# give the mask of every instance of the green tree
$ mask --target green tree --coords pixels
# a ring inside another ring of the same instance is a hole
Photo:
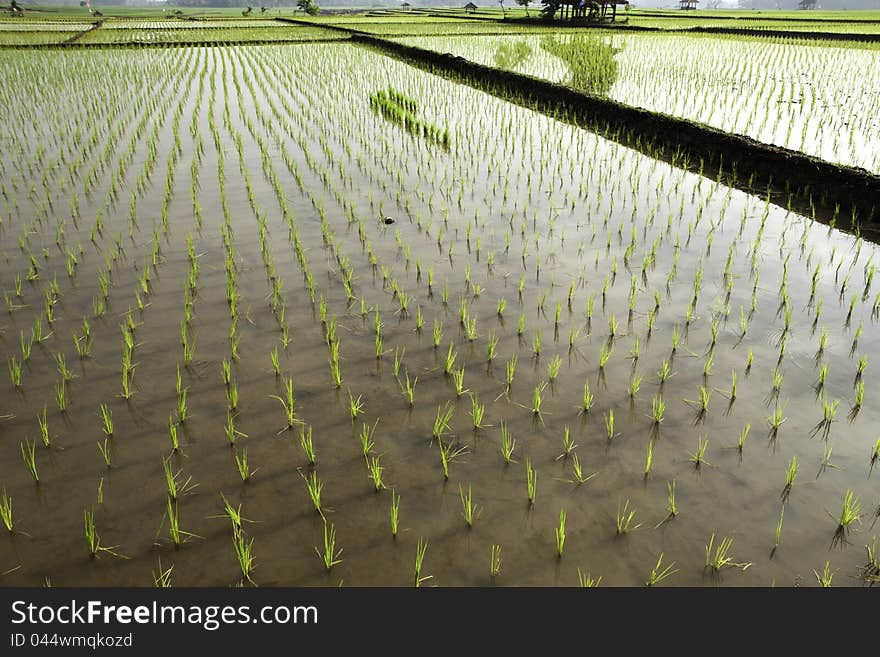
[[[297,0],[297,7],[304,12],[310,15],[314,15],[318,14],[320,10],[317,4],[312,0]]]

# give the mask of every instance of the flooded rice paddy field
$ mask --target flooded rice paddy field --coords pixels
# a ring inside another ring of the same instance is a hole
[[[593,134],[348,44],[115,51],[0,54],[3,105],[12,109],[0,135],[0,286],[6,295],[0,345],[9,374],[0,381],[0,502],[12,530],[0,538],[2,585],[558,585],[645,585],[817,585],[865,585],[879,574],[874,528],[879,502],[875,355],[878,351],[876,245]]]
[[[878,56],[875,44],[832,46],[826,43],[759,38],[721,38],[714,36],[608,34],[598,37],[595,32],[576,34],[404,38],[401,42],[457,55],[478,63],[504,68],[573,86],[586,92],[605,95],[623,103],[708,124],[714,127],[831,161],[880,173],[880,122],[877,110],[880,99],[880,88],[873,73]]]

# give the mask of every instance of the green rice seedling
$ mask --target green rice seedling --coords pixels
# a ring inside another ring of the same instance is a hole
[[[529,504],[533,506],[536,498],[537,476],[537,472],[532,466],[529,458],[527,458],[525,462],[527,481],[527,491]]]
[[[634,374],[630,382],[629,389],[629,396],[634,399],[638,392],[642,381],[642,377],[637,374]]]
[[[599,362],[599,367],[602,371],[609,360],[613,352],[613,347],[603,345],[600,347]]]
[[[487,363],[491,363],[495,359],[497,355],[497,349],[498,339],[494,331],[490,331],[487,341]]]
[[[479,403],[478,397],[471,393],[471,415],[473,422],[473,427],[475,431],[484,428],[483,420],[485,412],[485,404]]]
[[[240,455],[238,451],[234,451],[233,454],[237,470],[243,482],[248,482],[256,471],[250,469],[248,461],[247,450],[246,448],[242,449]]]
[[[831,570],[830,561],[826,561],[822,573],[815,570],[813,571],[819,585],[824,588],[830,588],[832,585],[832,581],[834,574]]]
[[[35,456],[36,441],[30,441],[26,438],[20,445],[20,453],[28,471],[38,485],[40,481]]]
[[[696,468],[698,468],[702,465],[711,465],[705,459],[705,453],[708,446],[708,438],[698,437],[698,445],[697,449],[694,453],[688,452],[690,458],[689,460],[694,463]]]
[[[173,564],[167,568],[164,568],[161,561],[161,556],[158,559],[158,571],[151,571],[152,576],[155,588],[171,588],[172,584],[172,574],[174,566]]]
[[[787,499],[792,489],[796,477],[799,470],[799,466],[797,457],[793,456],[787,468],[785,484],[781,494],[783,500]]]
[[[284,390],[284,397],[276,395],[270,395],[270,397],[278,400],[282,405],[285,415],[288,430],[295,425],[295,399],[293,389],[293,384],[292,377],[282,377],[282,382]]]
[[[539,357],[541,353],[542,345],[541,331],[539,329],[535,335],[533,339],[532,348],[533,354],[537,357]]]
[[[508,389],[510,388],[514,379],[518,357],[515,353],[506,363],[506,384]]]
[[[588,380],[585,380],[583,391],[582,402],[581,407],[583,413],[587,413],[593,405],[595,399],[593,394],[591,393]]]
[[[563,452],[555,458],[557,460],[568,458],[572,454],[574,450],[578,445],[571,440],[569,426],[565,424],[563,431],[563,436],[562,440],[563,444]]]
[[[231,383],[231,366],[230,361],[226,359],[221,359],[221,369],[222,379],[225,386],[229,387]]]
[[[172,413],[169,417],[168,425],[169,433],[172,445],[172,451],[176,452],[179,451],[179,443],[177,431],[177,426]]]
[[[745,373],[749,373],[751,369],[753,361],[753,351],[750,349],[748,352],[746,362]]]
[[[474,520],[480,516],[481,509],[473,500],[472,489],[469,484],[466,495],[463,488],[460,483],[459,485],[460,499],[462,507],[462,515],[469,529],[472,528]]]
[[[403,356],[405,353],[405,348],[401,349],[396,346],[394,353],[393,374],[395,378],[399,378],[399,371]]]
[[[506,464],[511,463],[512,457],[516,444],[516,440],[511,435],[503,419],[501,422],[501,452]]]
[[[661,385],[672,376],[671,366],[668,360],[664,360],[661,365],[661,367],[657,374],[658,375],[658,379]]]
[[[384,467],[380,465],[380,460],[378,456],[374,456],[366,458],[369,476],[373,483],[375,492],[385,489],[386,487],[382,479],[382,472],[384,471]]]
[[[578,486],[585,483],[595,476],[595,473],[585,475],[579,460],[577,453],[572,453],[572,472],[574,477],[574,481]]]
[[[97,442],[98,447],[106,466],[109,469],[111,466],[111,444],[108,438],[104,438],[103,442]]]
[[[674,354],[677,350],[680,339],[680,330],[677,325],[672,328],[672,353]]]
[[[449,401],[443,406],[438,408],[433,427],[432,438],[441,438],[448,431],[452,417],[454,413],[454,407]]]
[[[659,425],[663,420],[665,409],[665,403],[660,395],[657,395],[652,398],[652,416],[655,425]]]
[[[189,492],[196,487],[197,484],[193,484],[191,475],[181,482],[181,469],[176,472],[172,470],[170,457],[163,457],[162,462],[168,496],[172,500],[177,501],[179,497]]]
[[[31,354],[32,346],[34,341],[33,338],[25,339],[24,333],[22,330],[20,333],[20,345],[22,357],[22,362],[25,363],[29,361]]]
[[[10,534],[14,532],[13,509],[13,504],[12,499],[7,494],[5,486],[0,497],[0,519]]]
[[[166,498],[166,511],[163,520],[164,525],[164,518],[167,518],[169,525],[169,536],[176,550],[184,542],[190,538],[196,538],[196,534],[182,530],[180,526],[179,511],[177,503],[170,498]]]
[[[578,583],[581,588],[598,588],[603,577],[593,578],[589,572],[583,573],[580,568],[577,569],[578,577]]]
[[[38,425],[42,441],[45,447],[50,447],[52,440],[49,432],[47,418],[47,408],[45,405],[37,419]]]
[[[300,427],[300,445],[305,456],[308,464],[311,468],[316,464],[316,456],[313,441],[311,425],[304,425]]]
[[[498,544],[492,544],[490,548],[490,577],[495,578],[500,574],[502,565],[502,557],[501,559],[502,546]]]
[[[379,421],[378,419],[371,427],[364,423],[358,436],[362,449],[362,454],[367,459],[375,444],[373,440],[373,436]]]
[[[407,371],[405,374],[405,382],[400,383],[402,394],[407,401],[410,408],[412,408],[414,404],[414,392],[418,377],[417,377],[411,382]]]
[[[867,563],[861,569],[861,575],[864,580],[871,584],[880,583],[880,544],[877,536],[872,538],[871,544],[865,546],[867,554]]]
[[[251,576],[255,567],[255,561],[253,551],[254,538],[247,539],[243,531],[237,531],[233,533],[233,544],[235,555],[244,579],[253,583]]]
[[[672,563],[664,567],[662,564],[664,554],[662,552],[658,558],[657,562],[652,569],[646,582],[646,586],[651,587],[662,581],[678,571],[679,570],[674,568],[675,562]]]
[[[704,363],[703,372],[704,377],[710,376],[712,372],[712,368],[714,361],[714,352],[710,351],[708,354]]]
[[[861,407],[863,402],[865,385],[863,381],[859,381],[855,387],[854,400],[854,404],[852,410],[853,412],[858,411]]]
[[[461,366],[453,371],[452,374],[457,396],[459,397],[463,395],[463,394],[468,391],[464,388],[463,381],[465,370],[464,366]]]
[[[604,422],[606,430],[606,436],[609,442],[613,440],[616,435],[614,431],[614,413],[613,409],[609,409],[608,413],[604,415]]]
[[[339,564],[343,561],[340,557],[343,551],[342,549],[336,550],[336,533],[335,526],[331,523],[327,524],[326,519],[323,524],[323,549],[321,550],[317,547],[314,548],[316,553],[321,560],[327,572],[330,572],[333,566]]]
[[[8,364],[11,380],[15,388],[21,388],[22,374],[22,364],[16,360],[15,356],[10,356],[8,359]]]
[[[771,436],[775,437],[779,428],[786,420],[783,414],[783,407],[779,400],[777,399],[774,410],[767,419],[768,424],[771,432]]]
[[[852,490],[847,489],[844,499],[842,508],[838,518],[838,526],[836,532],[837,536],[844,537],[850,531],[853,524],[861,522],[861,504],[858,498],[854,494]]]
[[[89,557],[93,559],[97,558],[103,551],[114,556],[123,556],[114,551],[120,546],[115,546],[109,547],[101,545],[100,535],[97,533],[94,521],[94,511],[84,510],[84,534],[87,545]]]
[[[100,406],[100,410],[103,426],[102,428],[104,433],[109,437],[113,437],[114,428],[112,416],[112,410],[107,407],[107,405],[102,403]]]
[[[399,518],[400,496],[392,489],[390,511],[390,518],[392,537],[396,539],[399,526]]]
[[[780,511],[780,515],[777,524],[775,532],[774,551],[778,548],[781,538],[781,534],[783,523],[785,505],[783,504]]]
[[[616,518],[616,534],[623,535],[640,527],[641,523],[634,523],[635,517],[635,509],[630,509],[630,502],[628,498],[621,508],[619,503]]]
[[[743,429],[738,440],[737,448],[739,452],[742,452],[746,440],[750,432],[751,426],[748,422]]]
[[[278,349],[276,345],[270,353],[270,359],[272,366],[273,372],[276,377],[280,375],[279,356]]]
[[[872,451],[870,457],[870,466],[872,471],[880,458],[880,438],[878,438],[873,446]]]
[[[503,297],[499,299],[497,306],[497,314],[499,318],[502,318],[507,305],[507,300]]]
[[[518,319],[517,326],[517,336],[520,337],[524,335],[525,329],[526,317],[524,313],[521,313]]]
[[[188,413],[187,394],[188,388],[181,388],[177,393],[177,406],[178,422],[181,424],[185,423]]]
[[[225,431],[230,447],[233,447],[238,437],[247,437],[247,434],[240,431],[235,427],[235,415],[229,408],[227,411],[227,419],[225,427]]]
[[[559,371],[561,367],[562,361],[561,357],[557,354],[551,360],[548,364],[547,372],[549,381],[553,381],[557,378]]]
[[[428,548],[428,541],[419,536],[414,567],[414,587],[419,588],[423,582],[427,581],[433,577],[432,575],[422,576],[422,571],[424,559]]]
[[[667,482],[667,489],[668,493],[667,498],[667,507],[668,517],[671,518],[677,516],[678,512],[676,504],[675,487],[676,489],[676,481],[672,480],[671,482]]]
[[[457,353],[454,348],[451,342],[447,353],[445,361],[444,369],[444,373],[447,375],[451,374],[453,370],[456,357],[457,357]]]
[[[565,531],[566,519],[566,513],[564,509],[560,509],[559,520],[558,526],[555,529],[556,544],[557,552],[557,557],[561,559],[563,555],[564,546],[566,535]]]
[[[541,416],[542,393],[546,386],[546,382],[542,382],[534,388],[533,397],[533,405],[532,410],[533,414],[539,417]]]
[[[745,570],[753,564],[750,563],[740,563],[734,562],[730,552],[733,542],[733,537],[723,537],[716,547],[715,542],[715,535],[713,532],[708,543],[705,547],[706,561],[706,567],[711,569],[712,572],[718,574],[724,567],[736,567]]]
[[[653,461],[654,440],[652,438],[648,443],[646,450],[646,455],[644,475],[646,480],[649,476]]]
[[[301,474],[306,484],[309,497],[317,513],[323,517],[324,516],[321,504],[321,492],[323,488],[323,484],[318,477],[317,472],[313,470],[306,476]]]
[[[449,467],[451,462],[466,451],[466,447],[457,447],[454,443],[450,442],[448,445],[444,445],[443,440],[438,438],[438,444],[440,453],[442,472],[443,470],[444,479],[448,481],[449,475]]]
[[[443,334],[442,325],[436,318],[433,323],[432,340],[432,344],[435,349],[438,348],[442,340]]]

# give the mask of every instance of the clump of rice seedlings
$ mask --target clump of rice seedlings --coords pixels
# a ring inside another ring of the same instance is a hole
[[[172,445],[172,451],[177,452],[179,449],[179,442],[178,438],[177,427],[173,414],[170,414],[168,424],[169,434]]]
[[[45,447],[51,447],[52,439],[48,428],[47,413],[47,408],[45,405],[37,419],[38,425],[42,441]]]
[[[541,416],[542,394],[543,391],[546,387],[546,382],[542,382],[534,388],[533,397],[533,402],[532,411],[534,415],[539,417]]]
[[[448,432],[454,412],[454,407],[449,401],[443,406],[438,408],[433,427],[432,437],[439,439]]]
[[[646,586],[651,587],[657,584],[678,571],[675,567],[675,561],[664,567],[662,564],[664,554],[661,552],[656,563],[652,569],[646,582]]]
[[[364,410],[364,404],[362,400],[362,395],[358,395],[356,399],[352,394],[350,390],[348,392],[349,400],[349,404],[348,406],[351,419],[354,424],[357,418]]]
[[[188,415],[187,396],[188,388],[182,388],[178,386],[177,397],[176,396],[177,404],[178,421],[180,424],[184,424]]]
[[[813,571],[819,585],[824,588],[831,588],[834,572],[831,571],[830,562],[826,560],[823,570],[820,574],[817,570]]]
[[[557,378],[559,371],[561,367],[562,361],[561,357],[557,354],[551,360],[548,364],[547,372],[549,381],[553,381]]]
[[[533,354],[537,357],[539,357],[541,353],[542,347],[541,331],[539,329],[535,335],[533,339],[532,348]]]
[[[498,339],[494,331],[489,334],[487,341],[487,363],[491,363],[495,358],[497,354],[497,349]]]
[[[313,442],[312,429],[311,425],[303,425],[300,429],[300,446],[306,458],[309,467],[313,467],[316,462],[316,456]]]
[[[275,345],[270,353],[270,359],[272,366],[273,372],[276,377],[280,375],[280,369],[278,349]]]
[[[743,429],[738,440],[737,448],[740,453],[743,451],[744,445],[750,432],[751,426],[748,422]]]
[[[371,427],[364,423],[361,430],[358,435],[359,440],[362,448],[363,457],[368,458],[375,444],[373,440],[373,436],[379,422],[378,418]]]
[[[454,364],[457,356],[457,352],[455,351],[452,343],[450,343],[447,353],[444,365],[444,373],[448,375],[453,372]]]
[[[563,452],[556,457],[556,460],[567,458],[573,453],[573,451],[578,445],[571,440],[570,433],[570,429],[568,425],[565,425],[563,431],[563,436],[562,440],[563,444]]]
[[[646,480],[649,476],[653,461],[654,438],[649,440],[646,450],[646,457],[645,464],[644,477]]]
[[[180,479],[182,470],[175,472],[171,469],[170,461],[170,457],[166,458],[163,457],[162,462],[168,496],[172,500],[177,501],[179,497],[191,491],[197,484],[193,486],[191,476],[181,483]]]
[[[502,565],[502,560],[501,556],[502,546],[498,544],[492,544],[490,548],[490,577],[495,578],[500,574]]]
[[[750,563],[740,563],[734,562],[730,552],[733,541],[733,537],[723,537],[716,547],[715,542],[715,535],[713,532],[708,543],[705,547],[706,561],[706,567],[716,574],[726,567],[736,567],[745,570],[753,564]]]
[[[561,558],[563,554],[564,546],[566,535],[565,531],[566,519],[566,513],[564,509],[560,509],[558,526],[555,529],[557,557]]]
[[[783,500],[787,499],[792,489],[796,477],[799,470],[799,466],[797,456],[793,456],[787,468],[785,484],[781,494]]]
[[[464,387],[463,380],[465,370],[464,366],[461,366],[452,372],[453,379],[456,391],[456,395],[459,397],[463,395],[467,391]]]
[[[112,417],[112,410],[107,407],[107,405],[102,403],[100,406],[100,410],[103,426],[102,428],[104,433],[109,437],[113,437],[114,427]]]
[[[378,456],[367,457],[366,459],[369,477],[373,483],[375,492],[385,489],[386,487],[382,479],[382,472],[384,471],[384,467],[380,465],[380,460]]]
[[[525,462],[527,481],[527,492],[529,504],[533,506],[536,498],[537,476],[537,472],[532,466],[529,458],[527,458]]]
[[[235,428],[235,416],[231,410],[227,410],[227,421],[225,427],[225,431],[230,447],[233,447],[238,437],[247,437],[247,435]],[[176,431],[174,436],[176,440]]]
[[[517,355],[515,354],[505,363],[506,375],[506,384],[508,389],[510,388],[514,379],[515,372],[517,363]]]
[[[158,571],[151,571],[152,576],[155,588],[171,588],[172,584],[172,574],[174,566],[173,564],[167,568],[164,568],[161,561],[161,556],[158,559]]]
[[[35,456],[36,441],[30,441],[26,438],[20,445],[20,451],[22,458],[27,470],[37,484],[40,482]]]
[[[854,401],[853,406],[850,413],[851,417],[855,416],[861,408],[862,406],[864,395],[865,385],[863,381],[858,381],[855,387],[854,396]]]
[[[391,493],[390,518],[392,537],[396,539],[399,526],[399,518],[400,496],[393,489]]]
[[[634,523],[635,517],[635,509],[630,509],[630,502],[628,498],[621,507],[619,503],[616,518],[616,534],[623,535],[640,527],[642,523]]]
[[[441,465],[445,481],[449,479],[449,466],[454,459],[467,451],[465,446],[458,447],[452,442],[445,446],[442,440],[438,438],[438,443],[441,460]]]
[[[665,403],[660,395],[657,395],[652,398],[652,417],[656,426],[662,423],[665,411]]]
[[[585,476],[577,454],[578,453],[572,453],[572,470],[574,478],[574,483],[581,485],[585,483],[595,476],[596,472]]]
[[[414,567],[414,587],[419,588],[422,584],[422,583],[434,577],[430,575],[422,576],[422,569],[424,560],[428,546],[428,541],[419,536]]]
[[[876,583],[880,583],[880,544],[877,536],[872,538],[871,544],[865,546],[867,554],[867,562],[861,569],[861,576],[867,582],[872,584]]]
[[[472,408],[471,413],[474,431],[478,431],[488,425],[483,425],[483,421],[485,412],[485,404],[480,404],[477,395],[472,394],[470,395]]]
[[[402,394],[407,401],[410,408],[412,408],[414,404],[414,391],[418,380],[418,376],[411,382],[407,371],[405,374],[405,381],[400,383],[401,390]]]
[[[251,576],[255,567],[255,561],[253,551],[254,538],[248,539],[242,530],[233,532],[233,544],[235,555],[244,579],[253,583]]]
[[[704,361],[703,373],[704,379],[710,376],[712,372],[712,367],[714,363],[714,352],[710,351],[707,356],[705,362]]]
[[[68,401],[66,393],[66,386],[63,379],[60,381],[55,383],[55,394],[56,404],[58,408],[62,413],[66,412],[68,404]]]
[[[845,539],[847,535],[851,530],[854,523],[861,523],[861,505],[860,500],[856,498],[852,490],[848,489],[845,493],[844,499],[841,511],[837,519],[838,524],[835,535],[841,539]]]
[[[292,377],[282,377],[282,382],[284,390],[284,397],[277,395],[270,395],[270,397],[278,400],[282,405],[285,415],[288,430],[296,424],[295,413],[295,399],[293,389],[293,384]],[[348,396],[351,396],[350,391]]]
[[[469,529],[472,528],[474,520],[481,514],[481,508],[475,503],[473,499],[471,486],[469,484],[466,495],[463,488],[460,483],[459,486],[460,497],[462,508],[462,515]]]
[[[503,419],[500,424],[501,428],[501,452],[506,464],[511,463],[512,455],[516,445],[516,440],[511,435]]]
[[[692,453],[688,452],[690,459],[690,461],[694,463],[696,468],[699,468],[703,465],[711,465],[705,459],[705,455],[708,445],[708,438],[702,437],[698,437],[698,446],[696,451]]]
[[[243,482],[248,482],[256,470],[251,470],[248,461],[247,448],[242,449],[240,455],[238,451],[234,451],[233,454],[237,470]]]
[[[62,352],[57,353],[55,358],[58,371],[61,376],[63,382],[67,382],[74,378],[74,376],[67,366],[65,357]]]
[[[190,538],[196,538],[198,535],[182,530],[180,527],[179,512],[177,502],[168,497],[166,500],[166,511],[162,522],[167,518],[169,525],[169,535],[176,550],[182,543]],[[159,530],[161,532],[161,524]]]
[[[14,529],[13,512],[13,504],[12,499],[7,494],[5,486],[0,497],[0,518],[9,533],[13,533]]]
[[[748,374],[750,372],[753,362],[753,351],[750,349],[748,352],[746,362],[745,372]]]
[[[589,381],[585,380],[583,391],[582,401],[581,408],[583,413],[587,413],[593,405],[595,398],[589,387]]]
[[[327,572],[330,572],[333,566],[339,564],[343,561],[340,557],[342,553],[343,549],[336,550],[336,533],[335,526],[331,523],[327,524],[326,519],[323,524],[323,549],[321,550],[317,547],[314,548],[316,553],[321,560]]]
[[[870,458],[870,467],[872,472],[880,457],[880,438],[878,438],[873,446]]]
[[[613,352],[613,347],[604,345],[600,347],[599,362],[599,369],[603,371],[605,366],[609,360]]]
[[[580,568],[577,569],[578,579],[578,583],[581,588],[598,588],[603,577],[593,578],[589,572],[583,573]]]
[[[301,473],[300,473],[306,484],[309,497],[317,513],[323,517],[323,510],[321,504],[321,493],[324,484],[319,479],[316,471],[311,471],[307,477]]]
[[[123,556],[114,551],[120,546],[102,546],[100,536],[97,532],[94,521],[94,511],[84,510],[84,534],[90,559],[95,559],[103,552],[119,557]]]
[[[438,348],[442,340],[443,334],[442,325],[436,318],[433,323],[432,340],[432,344],[434,349]]]
[[[777,524],[775,534],[774,547],[774,551],[777,549],[780,543],[783,523],[785,505],[783,504],[781,508],[780,515]]]
[[[634,374],[630,382],[629,387],[629,395],[631,399],[634,399],[639,390],[642,381],[642,377],[638,374]]]
[[[104,438],[103,442],[97,442],[98,447],[106,466],[109,469],[111,466],[111,452],[112,448],[108,438]]]
[[[783,414],[783,407],[780,401],[777,399],[774,409],[770,416],[766,419],[770,428],[770,434],[771,438],[775,438],[781,425],[788,419]]]
[[[609,442],[617,435],[614,431],[614,413],[613,409],[609,409],[608,413],[604,415],[604,422],[606,430],[606,435]]]
[[[671,368],[670,362],[668,360],[664,360],[661,365],[660,369],[657,373],[658,379],[661,385],[673,375]]]

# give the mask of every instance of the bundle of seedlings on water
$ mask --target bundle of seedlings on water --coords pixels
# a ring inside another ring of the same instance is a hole
[[[440,453],[442,471],[444,476],[444,480],[448,480],[449,476],[449,467],[452,461],[467,451],[466,446],[457,446],[453,441],[446,445],[439,436],[437,440]]]
[[[492,544],[490,548],[490,577],[495,578],[500,574],[502,565],[502,560],[501,556],[502,546],[498,544]]]
[[[480,516],[481,508],[473,501],[472,489],[470,485],[468,486],[466,495],[463,488],[460,483],[459,486],[460,497],[462,508],[462,515],[469,529],[472,528],[474,520]]]
[[[390,518],[392,537],[396,539],[399,526],[399,518],[400,496],[393,488],[391,494]]]
[[[450,423],[454,413],[455,408],[450,402],[446,402],[443,407],[439,406],[436,414],[432,432],[432,437],[438,439],[447,433],[450,427]]]
[[[616,518],[616,534],[623,535],[640,527],[642,523],[634,523],[635,517],[635,509],[630,509],[630,502],[628,498],[621,507],[619,503]]]
[[[657,561],[650,573],[645,585],[651,587],[657,584],[678,571],[675,567],[675,561],[664,567],[662,564],[664,554],[662,552],[659,556]]]
[[[534,505],[536,497],[537,477],[537,471],[532,467],[530,459],[526,458],[525,463],[527,483],[527,489],[528,499],[530,506]]]
[[[419,536],[414,567],[414,585],[417,589],[425,582],[432,578],[432,575],[423,576],[422,573],[423,564],[426,554],[428,546],[428,541]]]
[[[584,588],[598,588],[603,577],[594,578],[589,572],[582,572],[580,568],[577,569],[579,587]]]
[[[334,525],[324,520],[323,525],[323,548],[314,547],[315,551],[328,573],[333,566],[339,564],[343,561],[340,557],[342,553],[342,549],[336,549],[336,531]]]

